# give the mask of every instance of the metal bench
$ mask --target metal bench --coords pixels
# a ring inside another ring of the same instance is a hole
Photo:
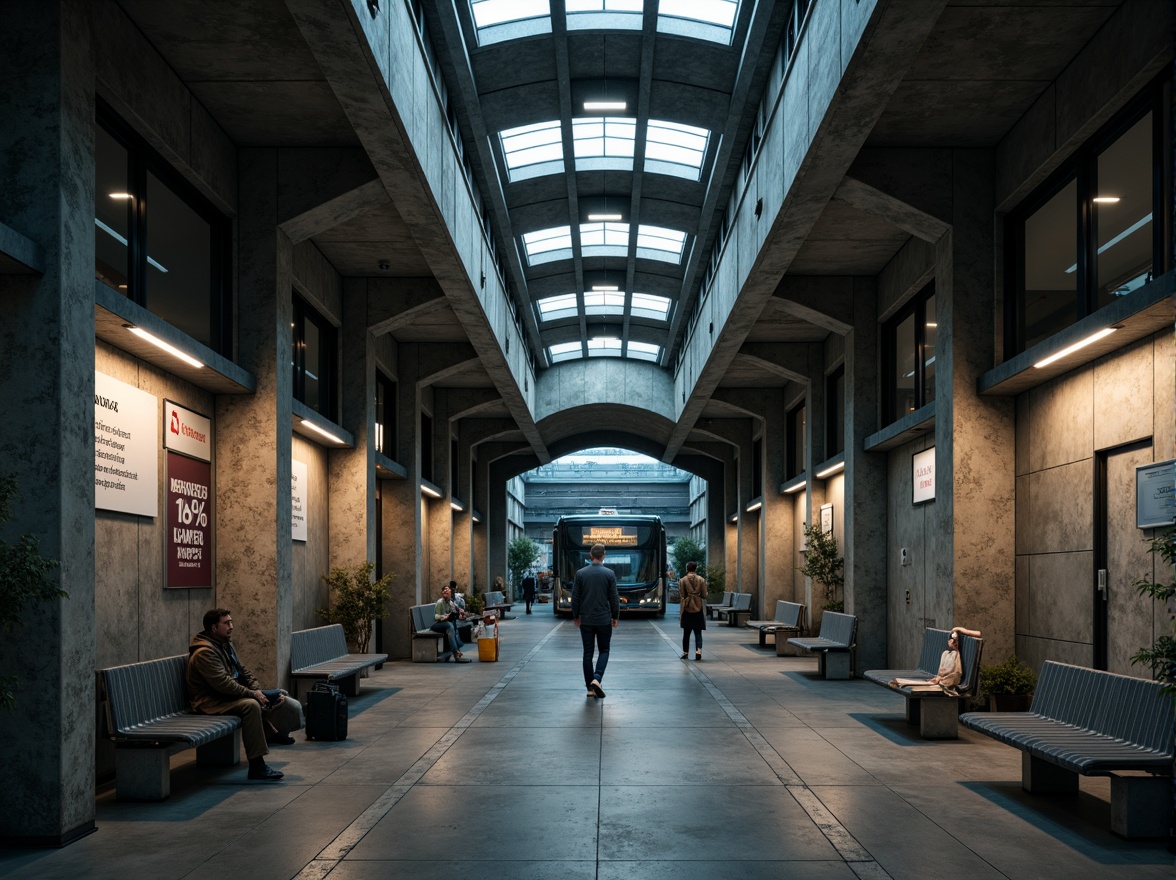
[[[1111,831],[1124,837],[1166,837],[1170,821],[1173,750],[1174,710],[1171,698],[1162,693],[1160,683],[1047,660],[1042,668],[1029,712],[1001,713],[964,713],[959,720],[967,727],[1022,750],[1022,789],[1034,793],[1078,793],[1078,775],[1111,777]]]
[[[360,676],[363,670],[385,662],[388,658],[388,654],[349,654],[343,627],[338,624],[291,632],[291,675],[294,680],[297,699],[297,681],[301,679],[322,680],[329,682],[340,682],[341,690],[349,696],[355,696],[358,692]]]
[[[493,613],[501,620],[509,620],[514,618],[507,616],[506,612],[510,611],[512,607],[512,603],[506,603],[503,591],[492,591],[485,594],[485,605],[483,613]]]
[[[190,712],[185,686],[185,675],[188,658],[186,654],[108,668],[101,671],[105,702],[107,734],[115,744],[116,790],[118,799],[160,801],[170,796],[170,755],[195,747],[199,765],[234,766],[240,761],[240,721],[239,717],[196,714]]]
[[[897,678],[912,678],[929,679],[937,675],[941,656],[947,648],[950,631],[933,628],[925,628],[918,668],[912,670],[898,669],[869,670],[863,673],[863,678],[901,694],[905,697],[906,719],[908,723],[919,726],[920,736],[929,739],[953,739],[958,737],[958,717],[962,702],[976,694],[984,640],[959,633],[959,649],[963,675],[954,692],[913,690],[910,686],[891,686],[890,682]]]
[[[430,603],[410,607],[412,634],[412,662],[436,662],[448,659],[451,653],[445,642],[444,634],[430,629],[435,622],[435,603]],[[460,636],[465,643],[472,641],[473,620],[456,621]]]
[[[726,620],[729,626],[741,626],[741,618],[746,619],[750,618],[752,594],[748,593],[734,593],[731,605],[716,609],[716,614],[720,620]]]
[[[825,679],[849,679],[852,675],[852,656],[855,645],[857,619],[855,615],[829,611],[825,611],[822,616],[820,632],[817,637],[790,637],[787,643],[807,652],[816,653],[819,659],[818,670]]]
[[[774,635],[778,655],[782,655],[782,649],[787,645],[782,635],[794,634],[800,637],[804,632],[804,618],[805,606],[799,603],[777,600],[774,618],[770,620],[747,620],[743,626],[759,631],[759,647],[767,647],[767,636]]]
[[[718,603],[709,603],[705,604],[704,608],[707,618],[715,619],[715,613],[718,609],[730,607],[736,593],[728,591],[724,591]]]

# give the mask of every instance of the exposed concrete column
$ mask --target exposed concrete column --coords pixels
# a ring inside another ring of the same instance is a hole
[[[763,619],[770,619],[775,613],[775,603],[780,600],[792,600],[793,524],[793,506],[789,497],[780,494],[779,488],[784,478],[787,449],[786,415],[783,389],[774,389],[764,393],[762,453],[763,457],[761,525],[761,541],[759,549],[759,573],[761,587]]]
[[[374,439],[373,435],[375,390],[375,339],[367,327],[367,287],[364,279],[345,279],[343,289],[343,322],[340,334],[342,361],[341,425],[355,437],[354,449],[331,449],[328,454],[329,485],[328,502],[329,536],[329,564],[331,568],[351,566],[376,559]]]
[[[489,589],[492,579],[490,575],[489,561],[488,500],[490,496],[490,470],[487,458],[483,456],[481,449],[475,445],[471,459],[471,481],[473,494],[472,511],[478,513],[481,522],[471,522],[471,551],[473,559],[473,568],[471,576],[482,592]]]
[[[878,415],[879,369],[876,281],[868,278],[855,279],[854,328],[845,336],[846,440],[844,482],[845,512],[845,610],[858,616],[856,669],[884,668],[887,657],[887,599],[886,456],[881,454],[865,453],[863,439],[875,430]],[[820,507],[814,504],[809,511]]]
[[[4,536],[11,543],[24,533],[37,537],[41,555],[60,562],[49,577],[70,595],[29,609],[18,637],[0,639],[0,675],[19,675],[16,708],[0,713],[0,745],[11,760],[0,818],[0,840],[26,845],[61,846],[94,830],[95,501],[94,494],[94,174],[93,143],[94,70],[91,55],[91,3],[71,2],[20,4],[20,14],[5,15],[6,45],[0,61],[0,105],[6,125],[0,127],[0,152],[5,158],[5,185],[0,188],[0,219],[14,235],[26,238],[31,273],[0,275],[0,404],[5,414],[5,430],[0,433],[1,472],[17,478],[19,489]]]
[[[509,590],[507,566],[507,522],[508,518],[506,483],[515,475],[506,462],[501,458],[489,464],[488,501],[486,514],[487,520],[487,554],[489,574],[487,589],[494,589],[494,578],[502,576],[504,584],[504,592]]]
[[[722,520],[724,528],[726,587],[728,591],[739,591],[739,518],[738,514],[739,494],[739,479],[737,458],[732,454],[730,458],[724,462],[724,508]]]
[[[991,151],[957,150],[952,152],[952,230],[937,242],[936,297],[938,332],[936,351],[936,499],[929,512],[935,523],[929,532],[951,538],[939,547],[940,556],[930,568],[936,575],[932,590],[945,598],[936,623],[947,628],[956,624],[984,631],[987,653],[1000,658],[1014,652],[1015,562],[1014,400],[1005,398],[982,398],[975,392],[978,377],[993,364],[994,335],[991,328],[994,304],[992,202],[994,165]]]
[[[248,149],[239,152],[240,188],[238,303],[238,362],[256,378],[256,394],[244,396],[219,395],[216,400],[216,513],[217,605],[233,610],[242,661],[264,681],[284,681],[289,665],[289,647],[293,616],[291,504],[292,338],[293,245],[278,225],[278,154],[272,149]]]
[[[455,465],[455,485],[452,492],[464,506],[464,510],[454,512],[452,536],[453,554],[453,576],[463,591],[470,590],[475,583],[482,583],[475,580],[476,565],[474,560],[472,534],[473,522],[472,517],[474,496],[472,458],[474,437],[470,421],[458,421],[457,458]]]
[[[434,483],[442,489],[442,499],[431,499],[426,506],[428,516],[426,526],[429,531],[429,559],[425,562],[431,598],[440,598],[440,591],[453,577],[454,566],[453,549],[453,511],[450,500],[454,492],[451,475],[452,442],[451,413],[449,393],[446,389],[433,388],[433,435],[432,442]]]

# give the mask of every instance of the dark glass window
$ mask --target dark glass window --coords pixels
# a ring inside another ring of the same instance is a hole
[[[425,480],[433,483],[433,424],[430,416],[422,412],[420,418],[420,442],[421,476]]]
[[[806,412],[804,404],[800,404],[788,412],[787,419],[787,468],[786,479],[792,479],[805,471],[806,434]]]
[[[1153,218],[1165,216],[1162,157],[1163,133],[1158,108],[1162,90],[1155,85],[1086,144],[1010,218],[1009,235],[1012,298],[1007,333],[1011,340],[1010,354],[1020,352],[1048,338],[1090,314],[1141,287],[1164,270],[1163,225]]]
[[[95,142],[95,238],[96,278],[203,344],[227,356],[231,356],[228,267],[231,244],[229,222],[140,139],[100,104]]]
[[[762,497],[763,491],[763,448],[762,439],[757,439],[753,441],[752,454],[752,467],[753,471],[752,480],[752,497],[757,498]]]
[[[375,450],[388,457],[395,459],[396,453],[396,416],[397,412],[396,383],[377,371],[376,378],[375,427]]]
[[[827,410],[827,435],[826,439],[827,457],[832,457],[844,451],[845,427],[845,377],[844,366],[839,366],[827,378],[826,402]]]
[[[293,304],[292,340],[293,344],[293,374],[294,398],[330,420],[335,421],[335,341],[336,331],[330,322],[299,296],[294,295]]]
[[[886,390],[888,424],[935,400],[935,373],[937,325],[934,286],[929,284],[887,324],[884,333],[886,342],[888,384]]]

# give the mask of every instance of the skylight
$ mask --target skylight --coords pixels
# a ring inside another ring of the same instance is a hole
[[[577,316],[579,312],[576,293],[567,293],[545,298],[537,301],[541,321],[548,321]]]
[[[584,257],[628,257],[629,223],[604,222],[602,223],[586,223],[580,225],[581,250]]]
[[[643,0],[566,0],[566,22],[569,30],[582,29],[640,29],[642,25]]]
[[[512,182],[563,171],[563,152],[561,126],[558,119],[519,127],[502,131],[499,135],[509,178]]]
[[[707,129],[667,121],[651,119],[648,124],[645,152],[645,171],[672,175],[698,181],[710,134]]]
[[[621,340],[613,337],[595,337],[587,340],[588,353],[589,357],[597,357],[604,356],[621,357]]]
[[[570,226],[562,226],[525,233],[522,237],[529,266],[542,263],[571,258],[572,254],[571,231]]]
[[[553,364],[559,362],[581,357],[582,352],[581,341],[572,341],[574,342],[560,343],[551,345],[548,349],[550,359]]]
[[[492,43],[551,31],[550,10],[549,0],[469,0],[480,46]]]
[[[659,0],[658,31],[717,42],[730,43],[738,6],[738,0]]]
[[[648,318],[656,320],[667,320],[671,301],[665,297],[635,292],[632,296],[631,309],[631,315],[635,317]]]
[[[660,346],[654,344],[634,341],[630,341],[627,346],[627,355],[632,358],[640,360],[655,361],[660,357]]]
[[[676,263],[680,263],[683,255],[686,232],[643,224],[639,226],[637,238],[637,257]]]
[[[588,291],[584,293],[585,315],[604,315],[613,314],[620,315],[624,313],[626,293],[618,291]]]
[[[610,169],[631,170],[636,132],[636,119],[626,117],[587,117],[573,119],[573,143],[577,170],[595,170]]]

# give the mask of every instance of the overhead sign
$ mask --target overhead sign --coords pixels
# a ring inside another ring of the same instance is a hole
[[[168,470],[167,505],[168,534],[167,549],[167,588],[212,587],[212,552],[211,463],[196,460],[169,451],[167,455]]]
[[[933,500],[935,496],[935,447],[915,453],[912,460],[913,482],[913,503],[917,504]]]
[[[205,417],[165,399],[163,429],[166,448],[204,461],[211,461],[211,421]]]
[[[591,526],[585,536],[585,543],[590,541],[611,546],[636,546],[638,541],[637,535],[635,530],[622,527]]]
[[[308,527],[306,503],[308,487],[308,469],[306,464],[293,459],[291,484],[292,500],[292,538],[296,541],[306,542],[308,538]]]
[[[158,405],[156,396],[96,371],[94,400],[95,458],[95,508],[152,517],[158,514]]]

